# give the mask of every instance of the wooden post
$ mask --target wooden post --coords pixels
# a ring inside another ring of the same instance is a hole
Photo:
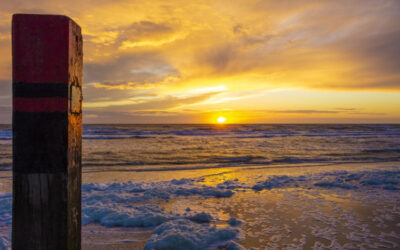
[[[44,15],[14,14],[12,22],[13,84],[13,199],[12,244],[13,249],[80,249],[81,245],[81,136],[82,118],[81,114],[82,106],[82,39],[80,27],[68,17],[56,15]]]

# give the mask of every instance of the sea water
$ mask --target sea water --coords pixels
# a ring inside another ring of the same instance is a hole
[[[153,249],[163,248],[200,249],[221,247],[236,249],[243,247],[269,248],[376,247],[399,247],[400,241],[400,163],[400,125],[236,125],[232,124],[216,125],[83,125],[83,167],[82,206],[83,240],[85,248],[130,247]],[[12,134],[10,125],[0,125],[0,249],[10,247],[11,204]],[[114,237],[107,237],[111,229]]]
[[[83,125],[83,167],[111,167],[129,166],[134,169],[141,170],[200,168],[228,166],[288,164],[312,162],[336,163],[341,162],[375,162],[400,160],[400,125],[230,125],[224,125]],[[11,139],[12,135],[10,126],[2,125],[0,129],[0,169],[11,169]]]

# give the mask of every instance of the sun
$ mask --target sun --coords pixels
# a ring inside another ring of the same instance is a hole
[[[217,122],[221,124],[226,122],[227,119],[226,118],[221,116],[222,117],[218,117]]]

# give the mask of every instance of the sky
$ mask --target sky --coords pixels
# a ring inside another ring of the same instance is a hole
[[[223,116],[230,123],[400,123],[400,1],[396,0],[278,0],[183,1],[177,0],[66,0],[62,1],[48,0],[0,0],[0,123],[11,123],[11,19],[13,13],[63,14],[72,17],[82,28],[84,44],[84,111],[83,115],[84,123],[215,123],[218,117]]]

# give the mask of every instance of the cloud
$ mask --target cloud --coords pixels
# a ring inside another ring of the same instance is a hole
[[[99,123],[103,122],[110,123],[115,123],[116,120],[120,123],[194,123],[203,122],[199,117],[199,112],[177,111],[167,111],[167,110],[191,105],[208,99],[213,96],[217,95],[222,92],[211,92],[187,97],[178,97],[168,96],[157,98],[153,98],[149,100],[139,100],[138,103],[121,105],[114,105],[105,107],[93,108],[86,108],[84,115],[84,123]]]
[[[11,111],[11,96],[12,94],[11,81],[8,81],[0,80],[0,107],[6,108],[7,110],[8,106]],[[10,111],[6,111],[9,112],[11,112]]]
[[[143,91],[139,91],[131,90],[123,88],[109,88],[97,87],[96,84],[88,84],[84,85],[83,94],[84,100],[84,104],[95,102],[115,102],[128,99],[130,98],[139,97],[151,96],[153,94]],[[106,85],[107,87],[110,85]]]
[[[169,76],[178,76],[179,72],[171,65],[166,62],[159,54],[148,52],[140,52],[134,53],[126,54],[109,61],[103,62],[87,62],[84,67],[85,74],[84,78],[86,82],[100,82],[106,85],[112,85],[113,83],[130,82],[137,84],[142,84],[159,82],[168,77]]]
[[[355,108],[338,108],[340,109],[330,110],[315,110],[311,109],[307,110],[269,110],[265,111],[268,113],[289,114],[307,114],[305,115],[311,114],[309,115],[316,114],[338,114],[359,115],[377,116],[381,116],[386,115],[386,113],[380,112],[364,112]]]
[[[9,124],[10,119],[11,121],[12,114],[11,107],[5,106],[7,107],[1,106],[0,107],[0,124]]]
[[[326,89],[400,90],[399,64],[399,29],[396,24],[400,22],[400,2],[393,0],[378,2],[373,0],[353,1],[316,1],[312,0],[256,1],[250,2],[240,1],[227,5],[219,2],[212,4],[206,1],[182,4],[177,0],[166,3],[162,2],[89,0],[77,1],[73,0],[62,2],[42,0],[38,4],[31,1],[19,1],[12,3],[1,3],[5,22],[0,28],[1,35],[9,26],[10,13],[19,11],[48,12],[69,14],[83,26],[85,42],[85,79],[89,82],[159,82],[168,75],[183,76],[176,84],[181,85],[200,76],[209,79],[216,79],[224,77],[234,77],[248,79],[249,75],[258,75],[267,78],[273,75],[274,80],[267,83],[280,87],[300,87]],[[8,79],[4,73],[0,72],[0,79]],[[34,10],[40,5],[42,10]]]
[[[115,110],[128,112],[133,111],[154,110],[166,110],[179,107],[193,104],[201,102],[221,93],[220,90],[216,92],[211,92],[185,97],[170,96],[170,95],[160,97],[146,98],[139,98],[132,100],[129,104],[129,101],[121,105],[117,103],[114,104],[111,102],[104,107],[96,108],[94,104],[94,109],[106,111],[110,111]]]
[[[171,42],[176,38],[176,34],[175,29],[168,24],[164,23],[156,23],[149,21],[138,21],[140,22],[135,22],[128,26],[129,27],[118,28],[118,35],[116,41],[115,41],[121,49],[131,48],[145,46],[157,46],[162,45],[166,43]]]
[[[326,110],[269,110],[265,112],[272,113],[276,113],[293,114],[335,114],[340,113],[340,111]]]
[[[140,22],[135,22],[130,25],[129,26],[124,28],[119,34],[118,39],[124,41],[130,39],[136,39],[145,37],[145,38],[160,34],[167,34],[172,32],[173,28],[166,24],[162,23],[156,23],[149,21],[138,21]]]
[[[92,108],[99,103],[103,103],[104,112],[122,112],[133,109],[147,110],[151,108],[161,111],[171,112],[172,108],[209,103],[208,109],[218,104],[218,108],[233,108],[228,105],[242,106],[244,101],[252,102],[250,97],[245,97],[248,91],[264,93],[265,99],[269,97],[265,90],[278,89],[337,92],[345,91],[379,93],[380,97],[370,104],[358,107],[363,110],[355,111],[353,115],[375,116],[381,112],[400,119],[400,114],[394,109],[400,104],[396,99],[399,95],[390,93],[400,93],[400,27],[400,2],[396,0],[378,1],[374,0],[334,1],[302,0],[276,0],[235,1],[228,4],[224,1],[189,1],[174,0],[170,1],[106,0],[76,0],[54,1],[49,0],[27,1],[0,1],[0,81],[11,82],[11,14],[19,12],[66,14],[78,22],[82,27],[84,39],[84,93],[86,106]],[[301,102],[289,107],[283,105],[275,114],[287,115],[296,113],[305,115],[322,114],[334,116],[351,114],[328,107],[353,105],[338,99],[320,109],[306,108],[311,101],[301,97]],[[223,85],[227,89],[222,93],[191,101],[190,90]],[[257,109],[265,109],[265,103],[250,103]],[[379,106],[380,101],[391,99],[391,106]],[[11,91],[6,94],[0,104],[9,102]],[[367,103],[366,98],[358,103]],[[197,109],[198,115],[204,110]]]
[[[272,25],[264,23],[262,19],[251,28],[251,24],[234,24],[233,29],[234,37],[222,43],[220,41],[203,51],[198,51],[197,63],[206,67],[210,75],[240,76],[247,77],[252,74],[262,75],[266,78],[274,74],[274,82],[267,82],[276,86],[300,87],[341,90],[345,89],[360,90],[400,90],[399,59],[399,28],[393,25],[397,19],[400,23],[400,3],[392,1],[388,1],[383,4],[379,4],[375,1],[366,1],[361,8],[357,1],[345,3],[341,1],[330,2],[302,1],[298,4],[284,1],[274,5],[269,1],[265,1],[264,8],[282,10],[283,5],[288,8],[277,21],[272,18]],[[259,12],[264,13],[263,8],[253,13],[256,18]],[[266,29],[257,29],[257,26],[266,26]]]
[[[158,124],[163,123],[175,124],[180,123],[202,123],[197,114],[190,114],[179,112],[171,112],[165,113],[165,111],[160,112],[156,111],[149,111],[144,113],[138,112],[122,112],[116,111],[110,112],[86,111],[83,117],[84,123],[88,124],[95,123],[114,123],[114,125],[116,120],[119,124],[128,123],[136,123],[149,124],[154,123]]]

